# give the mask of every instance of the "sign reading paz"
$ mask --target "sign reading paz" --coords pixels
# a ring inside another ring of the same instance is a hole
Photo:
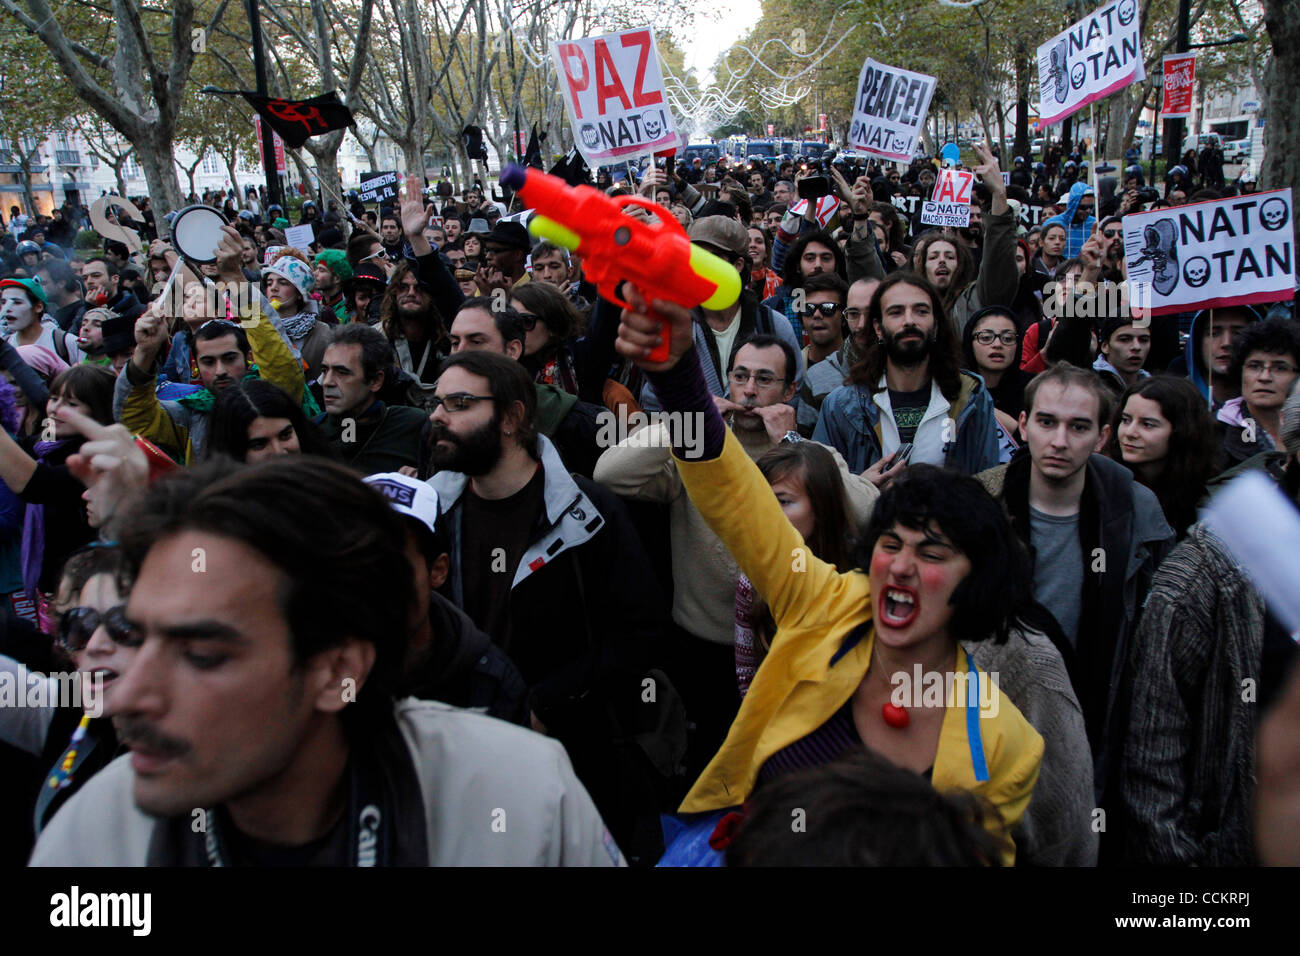
[[[1042,125],[1055,124],[1083,107],[1145,77],[1139,25],[1138,0],[1118,0],[1103,6],[1037,48],[1037,55]]]
[[[898,161],[911,162],[936,84],[934,77],[885,65],[868,58],[863,65],[859,80],[852,123],[846,146]]]
[[[1134,301],[1150,302],[1151,316],[1205,308],[1286,300],[1294,296],[1296,277],[1291,188],[1126,215],[1122,221],[1128,280],[1135,288]]]
[[[589,167],[674,147],[679,139],[664,89],[664,84],[652,29],[648,27],[558,43],[555,49],[557,72],[562,79],[573,138]]]
[[[946,168],[939,171],[932,199],[922,203],[921,224],[959,228],[968,226],[970,221],[970,204],[972,200],[972,190],[975,174],[969,171]]]

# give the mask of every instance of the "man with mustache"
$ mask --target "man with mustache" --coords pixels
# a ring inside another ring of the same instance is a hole
[[[437,491],[448,533],[451,574],[445,593],[515,662],[528,686],[528,704],[532,728],[563,741],[578,774],[625,852],[638,857],[635,820],[644,818],[643,794],[628,790],[614,748],[613,710],[636,699],[635,692],[665,623],[663,598],[623,504],[609,490],[580,475],[570,474],[551,441],[537,431],[536,388],[525,368],[513,358],[484,349],[468,349],[448,357],[438,378],[432,421],[432,464],[440,470],[428,482]]]
[[[357,323],[336,327],[324,352],[320,381],[326,413],[315,422],[344,461],[365,475],[410,469],[413,474],[419,467],[429,425],[425,412],[421,408],[386,403],[379,398],[379,392],[396,372],[392,347],[376,328]]]
[[[120,422],[132,432],[149,440],[177,460],[187,464],[202,458],[211,412],[219,391],[250,376],[261,377],[296,398],[305,395],[303,367],[283,338],[259,302],[242,324],[218,318],[199,324],[194,335],[194,351],[201,388],[174,399],[159,399],[156,370],[167,341],[164,311],[169,304],[161,297],[135,322],[135,351],[115,384],[114,408]],[[242,283],[241,239],[234,227],[224,225],[222,238],[217,250],[217,265],[222,283]]]
[[[881,283],[870,303],[868,319],[877,339],[862,360],[849,369],[849,383],[829,393],[822,405],[812,439],[836,447],[854,471],[883,487],[906,463],[892,460],[903,445],[913,445],[909,461],[951,467],[969,475],[997,465],[1000,457],[993,399],[979,376],[961,369],[959,345],[937,289],[924,278],[905,272],[894,272]]]
[[[208,465],[153,486],[124,524],[122,547],[136,582],[123,616],[136,657],[115,682],[107,707],[131,751],[98,773],[49,822],[31,859],[35,866],[291,866],[618,865],[622,858],[559,744],[507,723],[444,705],[395,697],[409,638],[413,582],[402,518],[381,495],[340,464],[289,456],[252,466]]]

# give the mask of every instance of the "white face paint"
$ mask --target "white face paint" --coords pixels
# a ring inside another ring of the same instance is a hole
[[[5,335],[23,330],[31,324],[35,317],[34,307],[27,293],[23,289],[10,287],[0,290],[0,327]]]

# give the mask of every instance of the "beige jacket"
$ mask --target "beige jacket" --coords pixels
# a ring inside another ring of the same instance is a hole
[[[720,644],[733,644],[735,624],[735,588],[740,570],[725,545],[710,529],[686,493],[669,447],[669,433],[664,423],[643,427],[600,455],[592,477],[624,498],[665,503],[670,505],[670,537],[674,585],[673,620],[693,635]],[[858,528],[869,519],[880,492],[867,480],[851,472],[838,450],[822,445],[833,455],[843,478],[852,521]],[[775,445],[766,433],[735,433],[750,458],[755,460]]]
[[[622,866],[622,858],[585,789],[577,779],[560,742],[500,720],[434,702],[409,699],[396,704],[396,717],[420,777],[430,866]],[[54,816],[37,841],[29,866],[144,866],[155,821],[133,805],[134,776],[129,756],[124,754],[95,776]],[[492,825],[503,819],[507,829]]]

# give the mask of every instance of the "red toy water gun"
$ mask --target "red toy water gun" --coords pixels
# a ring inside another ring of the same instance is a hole
[[[538,211],[529,224],[531,234],[582,255],[585,270],[603,297],[627,309],[629,305],[618,296],[619,283],[629,281],[647,302],[662,298],[690,309],[699,306],[713,310],[723,310],[737,301],[741,290],[740,276],[734,265],[693,244],[675,218],[663,207],[637,196],[608,197],[591,186],[572,187],[559,178],[531,168],[507,165],[500,175],[500,183],[518,193],[528,207]],[[624,214],[625,207],[639,206],[654,214],[660,225],[652,225]],[[666,321],[661,321],[664,342],[649,356],[650,361],[666,361],[669,349]]]

